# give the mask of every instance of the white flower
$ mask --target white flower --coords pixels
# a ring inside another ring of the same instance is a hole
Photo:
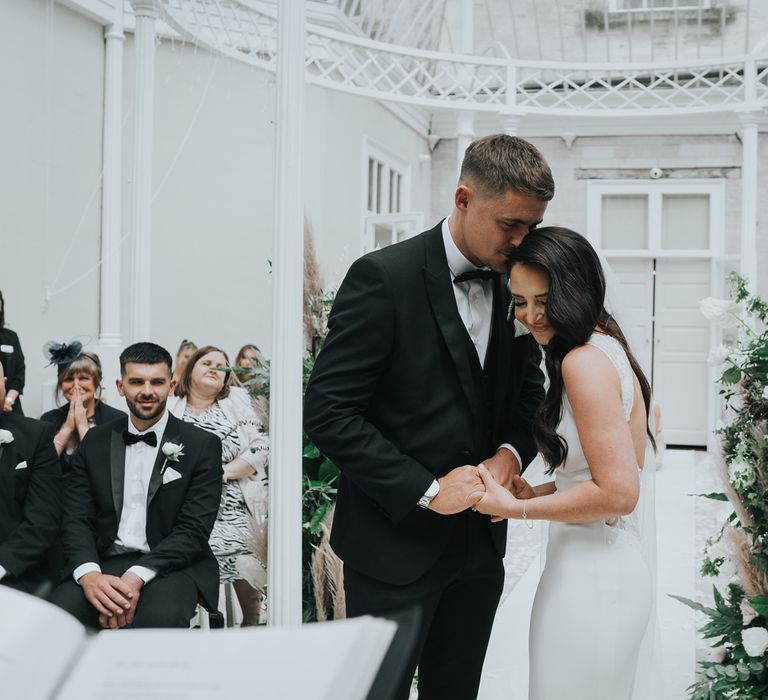
[[[725,363],[729,356],[729,351],[727,347],[722,344],[718,346],[710,349],[707,359],[707,362],[710,366],[719,367]]]
[[[514,321],[514,334],[515,338],[525,335],[530,334],[530,330],[523,324],[515,318]]]
[[[180,457],[183,456],[183,444],[178,444],[171,442],[165,442],[162,446],[162,451],[166,458],[166,461],[178,462]]]
[[[755,657],[759,657],[763,656],[768,648],[768,630],[762,627],[745,628],[742,632],[742,642],[745,650],[749,656]]]
[[[723,328],[730,328],[734,327],[738,324],[740,308],[738,303],[727,300],[719,299],[712,297],[708,297],[700,301],[700,311],[709,321]]]
[[[721,663],[724,661],[727,651],[726,646],[720,646],[720,647],[709,649],[707,652],[707,660],[713,663]]]
[[[762,395],[763,400],[768,401],[768,385],[766,385],[763,390]]]
[[[742,619],[744,627],[748,625],[758,616],[758,614],[751,605],[748,599],[744,597],[740,604],[740,608],[742,615]]]
[[[8,430],[0,429],[0,446],[3,445],[8,444],[14,441],[14,437],[12,433]]]
[[[741,461],[737,461],[729,464],[728,469],[731,482],[738,482],[745,486],[751,486],[755,479],[755,475],[751,466],[745,462]]]

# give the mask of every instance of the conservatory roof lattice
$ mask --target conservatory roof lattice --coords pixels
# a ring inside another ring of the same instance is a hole
[[[387,101],[415,105],[433,110],[467,110],[511,114],[632,116],[659,114],[668,115],[763,109],[768,105],[768,45],[751,53],[725,58],[639,63],[609,63],[519,60],[505,56],[456,54],[397,45],[307,22],[305,58],[306,78],[309,83]],[[184,37],[258,68],[275,71],[277,50],[277,20],[274,4],[254,0],[158,0],[164,20]]]

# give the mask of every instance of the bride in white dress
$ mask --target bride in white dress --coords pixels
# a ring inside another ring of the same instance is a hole
[[[497,519],[550,520],[546,560],[533,605],[530,628],[530,700],[628,700],[632,698],[640,649],[651,616],[653,579],[648,560],[644,554],[638,509],[641,470],[646,463],[653,469],[651,432],[647,429],[651,390],[614,319],[604,309],[605,281],[597,254],[583,237],[567,229],[548,227],[531,232],[511,255],[510,283],[516,319],[525,325],[543,349],[550,385],[533,430],[539,448],[555,480],[532,487],[522,478],[516,476],[512,494],[495,482],[488,471],[479,466],[487,492],[474,508]]]

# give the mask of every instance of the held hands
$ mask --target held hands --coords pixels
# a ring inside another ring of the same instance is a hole
[[[442,515],[450,515],[462,512],[468,508],[473,507],[483,496],[485,489],[477,468],[471,465],[466,465],[454,469],[446,475],[439,479],[440,491],[430,504],[428,508]]]
[[[513,516],[518,500],[513,494],[496,481],[491,473],[482,463],[477,470],[485,488],[485,493],[474,506],[476,511],[491,516],[491,522],[498,522]],[[528,483],[517,477],[521,482]]]
[[[518,475],[514,475],[512,478],[512,485],[510,490],[514,497],[518,499],[528,499],[536,497],[536,494],[533,487],[525,479]]]

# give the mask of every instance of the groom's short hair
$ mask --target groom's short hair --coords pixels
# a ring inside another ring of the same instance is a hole
[[[540,151],[530,143],[520,138],[504,134],[493,134],[473,141],[468,147],[465,153],[459,177],[459,184],[470,184],[486,195],[501,195],[509,189],[531,196],[540,201],[548,201],[553,198],[555,190],[554,181],[550,168]]]
[[[166,364],[170,373],[172,370],[172,359],[170,353],[164,348],[154,343],[148,342],[139,342],[129,346],[123,350],[120,356],[120,366],[121,376],[125,376],[126,366],[129,363],[144,364]]]

